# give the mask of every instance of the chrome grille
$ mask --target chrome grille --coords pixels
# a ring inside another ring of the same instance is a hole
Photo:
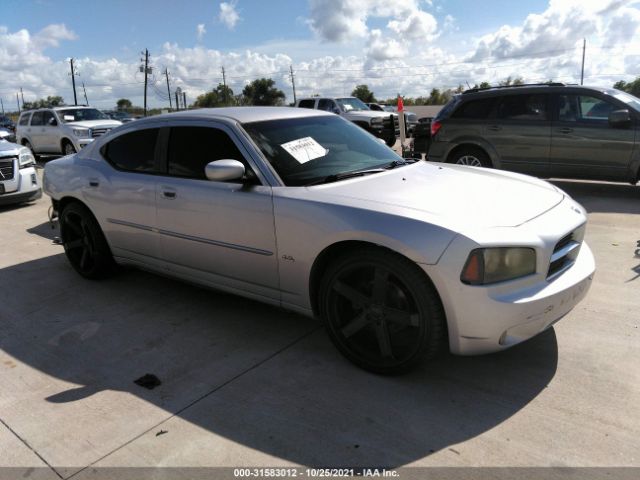
[[[8,158],[0,159],[0,181],[13,179],[14,175],[14,157]]]
[[[92,137],[95,138],[100,136],[106,133],[112,129],[110,128],[95,128],[91,130],[92,134]]]
[[[551,257],[547,277],[549,280],[558,276],[568,269],[574,263],[579,251],[581,244],[581,242],[574,232],[571,232],[560,239],[555,246]]]

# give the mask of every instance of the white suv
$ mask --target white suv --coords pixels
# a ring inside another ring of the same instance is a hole
[[[83,106],[66,106],[22,112],[16,127],[16,133],[17,143],[27,147],[35,154],[62,154],[67,155],[75,153],[98,137],[123,123],[113,120],[96,108]]]
[[[391,147],[395,144],[396,138],[399,134],[398,115],[395,113],[371,110],[366,104],[356,97],[327,98],[319,97],[299,99],[294,106],[303,108],[316,109],[327,111],[340,115],[371,133],[375,136],[384,140],[387,145]]]
[[[42,191],[39,179],[35,169],[35,160],[31,152],[26,148],[17,144],[0,140],[0,205],[4,205],[16,203],[27,202],[38,199],[42,196]]]

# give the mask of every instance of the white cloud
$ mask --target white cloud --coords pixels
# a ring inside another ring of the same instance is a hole
[[[235,0],[230,2],[224,2],[220,3],[219,8],[220,9],[219,16],[219,21],[225,25],[229,30],[233,30],[240,19],[240,15],[236,9],[236,4]]]
[[[207,32],[204,24],[198,24],[196,28],[196,32],[198,41],[201,41]]]

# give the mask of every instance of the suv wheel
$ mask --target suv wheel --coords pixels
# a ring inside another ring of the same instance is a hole
[[[484,167],[491,168],[492,164],[487,154],[481,150],[476,148],[463,148],[456,151],[449,157],[448,163],[478,167]]]
[[[66,155],[71,155],[77,153],[75,148],[72,143],[68,140],[64,140],[62,145],[63,149],[63,153],[66,157]]]
[[[23,146],[29,149],[36,160],[38,160],[38,156],[35,152],[31,144],[28,140],[24,140],[23,142]]]

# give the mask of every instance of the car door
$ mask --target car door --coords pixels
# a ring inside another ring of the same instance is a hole
[[[53,112],[49,110],[42,111],[43,119],[43,125],[40,139],[43,151],[50,152],[61,152],[61,146],[59,142],[59,131],[58,122]]]
[[[340,110],[335,102],[331,99],[330,99],[323,98],[318,100],[318,104],[317,109],[333,113],[340,113]]]
[[[551,123],[549,113],[549,95],[537,93],[519,93],[504,96],[499,99],[491,119],[484,125],[484,136],[494,148],[504,169],[534,175],[546,175],[551,142]]]
[[[556,95],[549,168],[551,176],[620,180],[627,180],[629,175],[628,169],[631,161],[636,133],[635,125],[637,121],[632,114],[631,125],[611,126],[608,120],[609,113],[616,110],[628,109],[628,107],[609,96],[595,93],[574,92],[565,94],[561,93]]]
[[[44,111],[37,111],[33,113],[29,127],[27,129],[27,135],[26,135],[30,142],[35,153],[36,152],[45,152],[44,145],[45,145],[44,134]]]
[[[157,176],[160,172],[160,160],[156,153],[162,130],[159,125],[124,133],[112,139],[99,150],[106,162],[97,162],[95,168],[84,170],[83,193],[95,214],[101,221],[101,225],[115,256],[126,258],[161,267],[165,265],[160,260],[160,246],[156,226],[156,190]]]
[[[258,182],[224,182],[207,180],[204,167],[211,161],[222,159],[240,160],[252,177],[256,179],[247,151],[230,127],[214,122],[174,124],[171,128],[166,151],[166,175],[158,179],[158,225],[161,241],[162,256],[168,263],[168,268],[178,275],[224,288],[252,293],[264,297],[279,299],[277,258],[271,187]]]

